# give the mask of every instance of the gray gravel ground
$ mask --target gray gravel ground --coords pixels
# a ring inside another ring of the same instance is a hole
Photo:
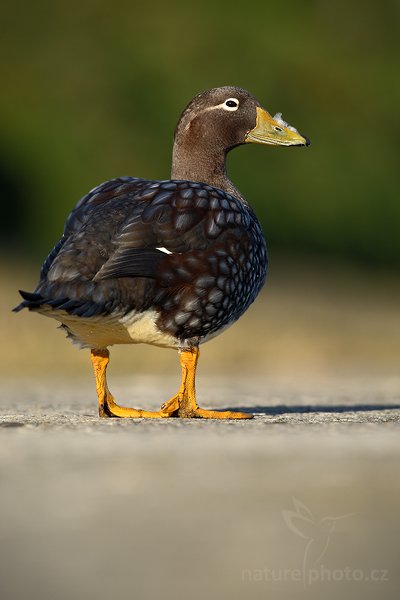
[[[0,465],[1,538],[0,596],[4,600],[28,598],[55,599],[150,599],[207,598],[212,599],[313,598],[396,599],[400,597],[400,427],[400,379],[362,378],[356,380],[292,383],[263,380],[221,379],[202,381],[200,402],[203,406],[240,408],[256,413],[254,421],[226,422],[170,419],[161,421],[101,420],[95,414],[95,392],[88,382],[30,382],[26,380],[2,385],[0,428],[1,442]],[[173,393],[174,382],[167,379],[141,378],[135,383],[121,381],[112,389],[121,403],[154,408]]]

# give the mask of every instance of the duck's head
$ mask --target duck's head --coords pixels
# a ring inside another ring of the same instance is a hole
[[[227,86],[226,87],[214,88],[201,93],[192,100],[183,112],[177,126],[175,133],[175,139],[180,138],[188,140],[194,145],[199,144],[203,146],[224,147],[225,151],[245,143],[255,143],[276,146],[306,146],[310,144],[309,140],[282,119],[282,115],[278,112],[273,118],[248,91],[237,87]]]
[[[176,127],[171,178],[205,182],[240,197],[240,194],[227,177],[225,163],[227,153],[233,148],[248,143],[255,143],[276,146],[306,146],[311,143],[293,127],[284,122],[280,113],[272,117],[249,92],[240,88],[231,86],[211,89],[201,93],[192,100],[183,112]]]

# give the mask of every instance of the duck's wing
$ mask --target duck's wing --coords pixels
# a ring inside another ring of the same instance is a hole
[[[165,181],[149,181],[130,178],[120,178],[98,186],[78,203],[68,219],[62,237],[44,263],[41,279],[51,281],[92,280],[97,282],[122,277],[157,277],[157,270],[161,259],[167,264],[177,255],[184,261],[185,254],[204,251],[225,239],[229,233],[237,236],[239,230],[248,228],[250,221],[248,211],[244,210],[238,200],[222,191],[201,183]]]
[[[105,209],[111,206],[114,199],[122,196],[128,200],[133,198],[136,192],[140,191],[145,185],[150,183],[147,180],[130,177],[120,177],[105,182],[95,187],[87,194],[79,200],[67,219],[62,236],[51,251],[45,260],[41,268],[40,275],[40,280],[46,279],[48,273],[54,261],[62,250],[64,246],[71,238],[75,234],[83,230],[88,222],[91,220],[99,207]]]
[[[41,268],[39,281],[34,293],[20,291],[24,301],[13,310],[18,311],[24,308],[39,309],[44,305],[81,315],[86,312],[96,314],[107,311],[104,301],[100,306],[93,298],[96,288],[91,281],[108,257],[111,250],[111,239],[135,205],[134,195],[152,182],[146,180],[129,177],[121,177],[106,182],[94,188],[78,202],[67,219],[62,236],[45,260]],[[118,294],[109,289],[110,300],[107,304],[110,311]]]
[[[235,215],[239,213],[239,202],[235,199],[228,200],[225,193],[204,184],[168,181],[153,183],[135,195],[136,206],[113,238],[113,251],[94,277],[96,281],[117,277],[152,277],[163,280],[162,274],[159,269],[161,260],[166,270],[177,261],[183,264],[189,255],[193,258],[194,254],[205,251],[215,244],[216,239],[236,225]],[[220,200],[224,198],[224,208]]]

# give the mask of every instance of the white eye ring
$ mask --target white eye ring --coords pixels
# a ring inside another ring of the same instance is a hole
[[[239,107],[239,100],[236,98],[229,98],[222,103],[217,105],[205,108],[204,110],[207,111],[218,109],[223,109],[231,112],[236,111]]]
[[[238,99],[234,98],[228,98],[225,102],[220,105],[224,110],[231,111],[236,111],[239,107],[239,103]]]

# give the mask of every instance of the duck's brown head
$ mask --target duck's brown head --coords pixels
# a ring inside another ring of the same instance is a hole
[[[199,94],[190,102],[181,115],[175,131],[172,175],[173,179],[189,179],[209,183],[222,188],[221,177],[225,175],[225,158],[228,151],[237,146],[247,143],[254,143],[278,146],[306,146],[310,144],[309,140],[284,121],[279,113],[273,118],[248,91],[238,87],[228,86],[208,90]]]

